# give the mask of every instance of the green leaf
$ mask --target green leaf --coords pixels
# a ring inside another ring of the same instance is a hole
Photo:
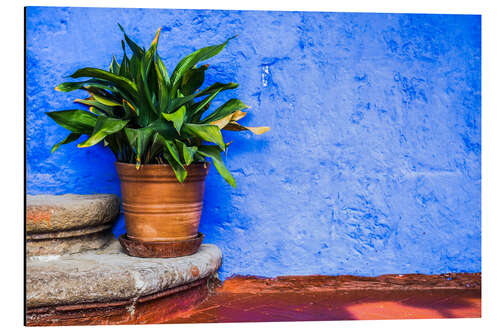
[[[137,81],[138,85],[137,86],[141,97],[143,97],[143,104],[147,105],[148,109],[153,113],[157,114],[158,113],[154,104],[153,105],[152,97],[149,84],[148,82],[149,64],[147,64],[145,58],[144,58],[141,64],[140,68],[139,77]],[[152,60],[150,58],[149,62]]]
[[[183,124],[185,117],[186,112],[186,108],[187,107],[183,106],[176,111],[172,113],[166,114],[168,113],[162,113],[163,116],[166,120],[171,121],[179,134]]]
[[[79,136],[83,135],[79,133],[70,133],[65,139],[55,144],[52,148],[51,153],[53,153],[63,144],[67,144],[75,141],[81,137]]]
[[[217,95],[217,94],[223,90],[223,88],[219,88],[216,90],[210,95],[198,103],[197,103],[193,106],[193,110],[190,115],[190,119],[195,119],[193,120],[199,121],[205,109],[209,104]]]
[[[172,100],[170,102],[167,108],[166,113],[171,113],[181,107],[185,104],[193,100],[198,96],[195,94],[192,95],[179,97]]]
[[[157,57],[158,60],[154,62],[154,68],[156,72],[158,87],[159,112],[163,113],[164,112],[166,111],[169,101],[169,96],[168,85],[167,81],[169,81],[168,74],[164,75],[166,74],[160,69],[159,61],[159,57]]]
[[[222,88],[222,90],[221,91],[238,88],[236,87],[240,86],[236,83],[231,83],[233,82],[227,83],[223,83],[217,82],[202,90],[202,91],[196,94],[196,97],[207,95],[211,94],[220,88]]]
[[[178,136],[177,132],[173,125],[173,123],[164,119],[163,117],[159,117],[159,118],[149,124],[147,127],[152,129],[162,135],[163,137],[168,138],[172,138]]]
[[[98,79],[105,80],[110,82],[118,87],[131,96],[137,98],[138,92],[136,85],[133,82],[126,78],[97,68],[86,67],[76,71],[76,72],[71,75],[72,78],[91,77]]]
[[[156,55],[157,45],[159,37],[161,30],[161,26],[157,31],[154,39],[151,44],[149,49],[145,54],[143,61],[145,65],[145,71],[144,73],[146,77],[148,74],[152,63],[153,63],[155,55]]]
[[[184,168],[177,148],[173,141],[169,140],[165,140],[164,142],[170,154],[175,160],[178,164]]]
[[[236,183],[233,177],[228,170],[222,160],[220,150],[215,146],[200,146],[198,149],[198,153],[204,156],[211,158],[217,170],[224,179],[234,188],[236,187]]]
[[[144,95],[144,99],[143,104],[147,105],[147,106],[151,112],[150,113],[159,114],[153,99],[154,95],[157,90],[157,85],[156,70],[150,71],[152,64],[154,68],[156,66],[153,62],[156,54],[156,50],[161,28],[157,32],[155,37],[149,49],[141,60],[140,63],[140,77],[136,81],[140,95]],[[152,118],[150,114],[149,116]]]
[[[68,110],[49,112],[46,113],[49,117],[53,119],[56,123],[72,132],[77,133],[90,134],[93,130],[96,125],[97,117],[91,113],[87,111],[75,109],[76,110]]]
[[[170,89],[171,84],[168,72],[161,59],[157,53],[156,56],[156,64],[158,65],[158,69],[159,69],[166,83],[167,87],[168,88]]]
[[[138,150],[139,148],[138,154],[145,163],[149,161],[145,161],[145,156],[147,152],[147,150],[154,136],[154,130],[150,128],[146,127],[138,130],[137,144]]]
[[[190,95],[196,92],[202,85],[204,81],[205,77],[205,71],[208,67],[208,65],[205,65],[198,68],[193,68],[189,70],[183,75],[180,86],[180,89],[183,95]]]
[[[113,56],[112,61],[110,67],[110,72],[118,75],[120,71],[120,67],[116,60],[115,56]]]
[[[113,153],[116,159],[119,160],[119,157],[121,152],[121,148],[119,142],[118,142],[116,137],[116,133],[108,136],[104,139],[104,145],[108,147]]]
[[[124,57],[120,66],[120,70],[119,75],[124,77],[131,78],[130,75],[128,65],[128,58],[127,60],[125,56]]]
[[[197,152],[194,156],[194,161],[197,162],[207,162],[206,158],[202,155]]]
[[[241,101],[237,99],[231,99],[225,103],[218,108],[212,113],[208,116],[202,120],[202,123],[209,123],[223,118],[229,115],[238,110],[242,110],[248,108],[248,106]]]
[[[130,146],[134,148],[135,148],[138,134],[138,129],[129,128],[125,128],[124,131]]]
[[[135,80],[140,69],[140,65],[141,61],[135,54],[133,54],[129,62],[129,72],[130,78],[131,80]]]
[[[218,92],[229,89],[235,89],[238,85],[234,83],[223,84],[221,83],[215,83],[209,87],[197,93],[190,95],[178,98],[173,99],[170,103],[167,109],[167,113],[170,113],[185,104],[195,99],[194,98],[206,95],[213,94],[214,92]]]
[[[168,162],[174,171],[175,174],[178,181],[182,183],[185,179],[187,175],[187,171],[186,171],[180,158],[179,153],[174,143],[170,140],[165,139],[162,135],[158,134],[157,139],[169,150],[164,152],[163,156]]]
[[[230,38],[223,43],[218,45],[210,46],[200,49],[187,56],[180,61],[174,70],[170,79],[173,88],[171,93],[171,97],[174,97],[173,93],[175,93],[180,85],[181,79],[184,73],[195,66],[199,62],[210,58],[216,55],[224,49],[224,48],[231,39],[237,37],[235,36]]]
[[[129,74],[129,60],[127,56],[124,42],[122,39],[121,43],[123,51],[123,56],[122,61],[120,65],[120,69],[118,74],[121,76],[125,76],[130,78]]]
[[[119,88],[112,83],[105,80],[95,79],[91,79],[86,81],[76,82],[69,82],[63,83],[54,88],[57,91],[68,92],[73,91],[77,89],[81,89],[86,91],[93,95],[98,95],[103,98],[107,99],[111,98],[115,94],[124,96],[128,96],[128,94],[124,92]],[[114,94],[110,94],[107,90],[111,91]]]
[[[98,102],[92,97],[85,99],[75,99],[74,102],[77,103],[97,108],[98,109],[108,115],[112,115],[113,113],[113,107],[108,106]]]
[[[107,81],[103,80],[93,79],[88,80],[79,82],[66,82],[62,83],[55,87],[56,92],[57,91],[64,92],[69,92],[86,87],[94,87],[104,89],[109,89],[109,85]]]
[[[183,125],[183,129],[186,133],[202,139],[203,140],[215,143],[224,151],[225,147],[220,129],[216,125],[198,124],[187,123]]]
[[[102,109],[97,108],[93,106],[90,106],[89,109],[90,112],[98,116],[109,116],[113,117],[113,114],[110,113],[110,114],[107,113],[102,111]]]
[[[120,106],[123,105],[114,100],[109,98],[104,97],[101,95],[93,93],[90,93],[93,98],[98,102],[107,106],[111,106],[111,107],[116,106]]]
[[[144,52],[144,50],[138,46],[135,42],[131,40],[125,32],[123,28],[119,23],[118,25],[120,29],[124,34],[124,37],[128,45],[132,51],[135,55],[141,58],[143,56]]]
[[[154,133],[155,133],[153,129],[149,127],[145,127],[139,129],[125,128],[125,134],[130,145],[136,152],[136,169],[144,162],[146,163],[145,159],[148,147],[150,143],[154,137]]]
[[[131,101],[135,105],[138,112],[138,123],[140,127],[144,127],[149,125],[153,120],[158,118],[157,114],[156,116],[157,110],[153,104],[152,97],[147,84],[147,80],[144,76],[144,62],[139,60],[137,71],[135,74],[135,82],[137,83],[138,93],[136,100]]]
[[[159,141],[163,143],[163,144],[167,149],[170,154],[179,165],[183,168],[184,168],[177,148],[174,142],[170,140],[165,139],[162,135],[158,135],[158,137]]]
[[[164,157],[172,168],[176,176],[176,177],[180,183],[183,183],[185,179],[187,176],[187,172],[183,166],[178,163],[177,162],[171,155],[166,152],[163,155]]]
[[[157,132],[156,132],[153,137],[153,138],[150,150],[151,156],[156,156],[161,152],[163,151],[165,146],[163,142],[159,138],[160,134]]]
[[[98,116],[96,124],[91,136],[85,141],[79,144],[78,147],[80,148],[93,146],[101,141],[107,136],[111,134],[115,133],[121,130],[125,127],[129,120],[122,120],[114,118],[103,116]]]
[[[198,149],[198,147],[194,146],[193,147],[187,146],[184,142],[177,140],[176,141],[182,148],[182,153],[185,164],[189,166],[193,161],[194,160],[194,156],[196,153]]]

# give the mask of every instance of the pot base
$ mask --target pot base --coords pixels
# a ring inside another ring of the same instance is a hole
[[[130,238],[125,234],[121,235],[119,238],[120,243],[125,252],[130,256],[146,258],[169,258],[187,256],[197,252],[203,240],[204,236],[202,233],[198,233],[197,237],[192,239],[172,241],[160,241],[146,242]]]

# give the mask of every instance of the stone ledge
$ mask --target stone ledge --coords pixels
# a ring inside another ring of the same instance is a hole
[[[224,282],[224,291],[236,294],[262,294],[282,292],[326,292],[374,290],[387,291],[416,290],[420,291],[427,290],[481,290],[481,273],[447,273],[437,275],[415,274],[387,274],[374,277],[343,275],[334,276],[322,275],[290,276],[280,276],[273,278],[269,278],[253,276],[245,276],[237,275],[232,277]]]
[[[123,253],[118,242],[114,239],[107,248],[77,254],[60,256],[40,256],[27,258],[26,279],[26,305],[29,311],[35,308],[77,304],[101,303],[135,299],[187,284],[195,281],[213,276],[217,271],[222,261],[222,254],[216,245],[203,244],[196,254],[184,257],[164,259],[131,257]]]
[[[26,253],[28,257],[35,256],[60,255],[67,254],[72,254],[90,250],[100,249],[107,245],[113,237],[110,224],[86,228],[69,231],[64,231],[56,233],[37,234],[27,235],[26,248]]]
[[[188,284],[166,290],[161,292],[131,300],[102,303],[96,303],[28,309],[26,319],[26,326],[57,326],[80,325],[104,325],[133,324],[157,324],[169,322],[181,314],[193,309],[208,297],[220,283],[215,274],[213,277],[201,279]]]
[[[67,195],[27,195],[26,230],[28,234],[39,233],[50,233],[78,229],[109,223],[119,214],[120,200],[117,195],[109,194],[85,195],[65,194]]]

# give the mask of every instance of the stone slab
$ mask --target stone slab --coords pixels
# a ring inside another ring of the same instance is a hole
[[[113,237],[111,230],[111,224],[107,224],[94,227],[85,228],[68,231],[64,231],[52,233],[36,234],[27,235],[26,248],[26,252],[27,256],[61,255],[66,254],[72,254],[90,250],[100,249],[107,245]]]
[[[343,275],[334,276],[322,275],[288,276],[279,276],[275,278],[267,278],[255,276],[248,276],[236,275],[224,281],[224,290],[227,292],[245,294],[254,294],[275,293],[279,291],[286,292],[320,292],[366,290],[416,290],[420,291],[425,290],[461,290],[470,289],[481,290],[481,273],[445,273],[440,275],[417,274],[387,274],[374,277]]]
[[[201,279],[192,283],[170,289],[162,292],[132,300],[90,304],[62,306],[28,309],[26,316],[26,326],[32,326],[106,325],[137,324],[157,324],[169,322],[177,317],[194,309],[207,299],[210,294],[214,294],[214,290],[218,284],[219,278],[215,277]]]
[[[76,229],[104,224],[108,223],[118,216],[120,209],[120,201],[119,197],[113,194],[81,195],[68,194],[64,195],[43,195],[27,196],[26,230],[28,234],[35,233],[45,233]]]
[[[33,240],[61,239],[66,238],[82,236],[96,233],[112,228],[112,223],[100,225],[95,226],[85,227],[77,229],[60,231],[44,233],[31,233],[26,235],[26,240],[30,241]]]
[[[149,295],[190,283],[197,280],[212,276],[217,272],[222,260],[222,253],[217,246],[210,244],[202,244],[198,252],[190,256],[163,259],[159,258],[137,258],[126,255],[122,250],[118,242],[114,239],[104,249],[63,256],[45,256],[31,257],[27,259],[26,278],[26,304],[28,309],[40,307],[115,301],[133,299]]]

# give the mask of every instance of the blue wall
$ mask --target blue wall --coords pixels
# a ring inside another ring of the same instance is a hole
[[[89,65],[106,69],[113,54],[121,55],[121,32],[115,23],[120,22],[131,36],[143,45],[149,45],[157,28],[163,27],[158,49],[170,71],[183,56],[200,47],[221,42],[232,35],[239,34],[220,55],[209,61],[208,81],[240,82],[240,88],[224,97],[238,96],[253,108],[243,123],[270,126],[271,131],[261,136],[238,133],[227,137],[233,141],[226,162],[238,182],[238,189],[231,189],[213,169],[208,177],[201,228],[208,242],[217,244],[225,254],[220,276],[225,278],[233,274],[251,274],[267,276],[299,274],[352,274],[478,272],[481,268],[481,22],[480,16],[328,13],[62,8],[31,8],[27,10],[27,186],[29,194],[52,193],[120,193],[111,153],[103,148],[79,149],[74,145],[65,146],[51,156],[50,147],[67,134],[46,116],[43,112],[73,107],[72,100],[85,94],[54,92],[53,87],[78,68]]]

